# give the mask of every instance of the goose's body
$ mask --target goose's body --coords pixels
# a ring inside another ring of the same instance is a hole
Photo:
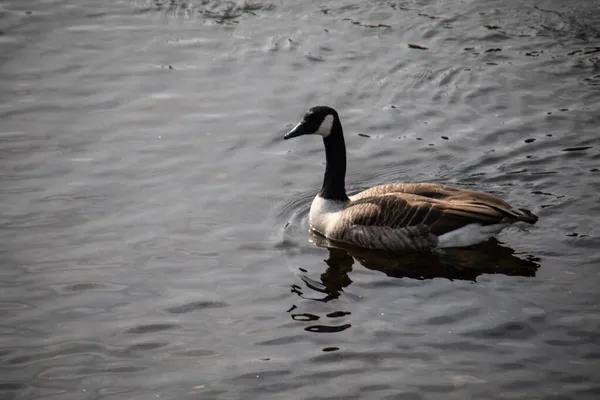
[[[330,239],[355,244],[363,247],[387,250],[424,250],[438,248],[469,246],[488,239],[512,223],[519,221],[530,221],[535,218],[528,212],[515,209],[497,197],[486,193],[429,183],[422,184],[391,184],[376,186],[349,197],[348,201],[328,200],[317,194],[312,203],[309,216],[311,229]]]
[[[356,245],[367,248],[395,251],[415,250],[419,251],[440,248],[469,246],[488,239],[512,223],[521,221],[533,224],[538,218],[527,210],[515,208],[496,196],[489,193],[430,183],[402,184],[389,184],[376,186],[348,197],[345,191],[346,152],[342,128],[336,110],[321,106],[310,109],[301,122],[286,135],[285,139],[312,133],[322,135],[326,151],[326,170],[322,189],[312,202],[309,215],[311,229],[332,240]]]

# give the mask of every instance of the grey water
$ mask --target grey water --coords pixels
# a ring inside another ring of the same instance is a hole
[[[4,0],[0,5],[0,399],[594,399],[600,397],[600,143],[600,2],[591,0],[500,1],[496,0],[326,1],[104,0]],[[306,218],[310,202],[320,187],[324,166],[323,145],[317,138],[305,137],[283,142],[282,136],[312,105],[331,105],[341,114],[348,150],[348,190],[353,191],[388,182],[437,182],[492,192],[539,215],[536,226],[510,227],[489,243],[436,256],[417,255],[389,258],[325,248],[308,235]]]

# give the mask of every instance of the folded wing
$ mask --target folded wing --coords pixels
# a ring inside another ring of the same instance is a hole
[[[396,229],[421,225],[428,228],[429,232],[437,236],[460,228],[468,224],[477,223],[483,225],[488,225],[521,221],[534,223],[538,218],[526,210],[516,209],[501,199],[491,194],[472,190],[434,184],[399,184],[377,186],[351,197],[351,203],[344,209],[340,218],[351,224],[370,227],[375,226]]]

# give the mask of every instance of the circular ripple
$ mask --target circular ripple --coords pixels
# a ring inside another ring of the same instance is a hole
[[[274,208],[275,214],[273,218],[275,222],[276,247],[284,249],[289,248],[294,248],[299,241],[305,241],[309,227],[308,220],[308,215],[311,203],[316,193],[310,191],[306,191],[293,194],[277,202]]]

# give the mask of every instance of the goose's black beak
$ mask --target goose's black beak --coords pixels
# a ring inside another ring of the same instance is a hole
[[[292,128],[289,132],[285,134],[284,139],[285,140],[307,134],[306,129],[304,123],[304,121],[302,121]]]

